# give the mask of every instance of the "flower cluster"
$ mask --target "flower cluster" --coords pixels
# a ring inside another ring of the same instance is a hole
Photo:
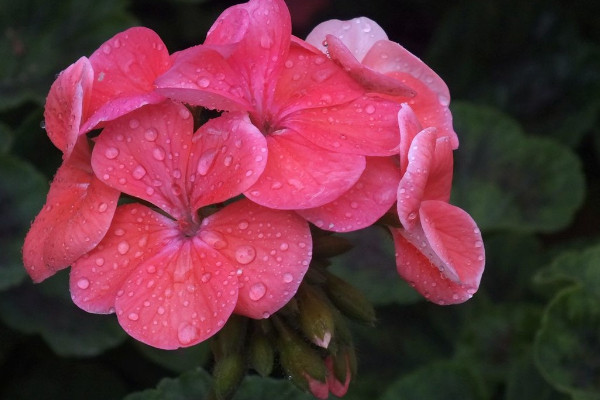
[[[313,242],[309,223],[332,232],[355,231],[372,225],[390,213],[397,220],[389,226],[395,247],[398,272],[429,300],[443,305],[465,301],[477,290],[485,261],[480,231],[467,213],[448,203],[452,177],[452,153],[459,141],[453,130],[447,86],[427,65],[389,38],[377,24],[366,18],[326,22],[315,28],[305,41],[291,35],[290,15],[283,0],[252,0],[227,9],[211,27],[203,44],[170,54],[157,34],[147,28],[133,27],[104,42],[89,58],[83,57],[59,74],[46,100],[45,125],[50,140],[63,152],[63,162],[52,183],[45,205],[33,223],[23,247],[24,266],[36,283],[69,266],[72,299],[80,308],[93,313],[115,313],[122,327],[133,337],[152,346],[169,349],[194,345],[217,333],[233,313],[256,319],[268,318],[294,298],[311,262]],[[311,385],[313,392],[343,394],[351,376],[342,368],[344,379],[332,378]]]

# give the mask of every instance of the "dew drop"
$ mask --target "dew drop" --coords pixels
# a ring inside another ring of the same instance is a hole
[[[123,241],[119,243],[117,247],[118,252],[122,255],[126,254],[129,250],[130,247],[128,243],[129,242]]]
[[[88,288],[90,284],[89,280],[85,278],[82,278],[77,281],[77,287],[83,290],[87,289]]]
[[[101,213],[106,211],[108,207],[109,206],[105,203],[103,202],[98,205],[98,211],[101,212]]]
[[[206,151],[201,155],[197,165],[197,173],[203,176],[207,174],[213,163],[217,154],[217,150],[213,148]]]
[[[272,41],[270,37],[267,35],[263,35],[260,40],[260,46],[265,49],[269,49],[272,45]]]
[[[129,122],[129,126],[131,129],[135,129],[139,127],[140,125],[140,124],[139,120],[135,119],[131,119]]]
[[[249,290],[249,296],[251,300],[256,301],[260,300],[261,299],[265,296],[266,292],[266,287],[262,282],[258,282],[251,286]]]
[[[159,315],[163,315],[165,312],[165,311],[164,307],[160,306],[159,308],[158,306],[157,312]]]
[[[280,250],[284,251],[288,250],[289,246],[288,243],[284,242],[282,243],[281,243],[279,247],[280,249]]]
[[[283,281],[286,283],[291,283],[293,280],[293,275],[290,273],[285,273],[283,276]]]
[[[188,345],[196,339],[198,335],[198,329],[193,325],[186,323],[184,323],[179,326],[178,331],[178,338],[179,342],[183,345]]]
[[[148,141],[152,142],[156,140],[158,136],[158,134],[157,130],[153,128],[148,128],[144,133],[144,138]]]
[[[227,243],[221,234],[213,231],[204,230],[200,232],[200,238],[209,245],[218,250],[226,247]]]
[[[146,174],[146,171],[144,167],[140,165],[139,165],[133,170],[132,175],[135,178],[133,179],[139,180],[143,178]]]
[[[375,111],[375,107],[371,104],[370,104],[365,107],[365,112],[368,114],[373,114]]]
[[[238,227],[240,230],[244,230],[248,228],[249,224],[248,221],[243,220],[239,222]]]
[[[203,283],[207,283],[211,278],[211,273],[207,272],[201,276],[201,280]]]
[[[203,88],[207,88],[210,84],[210,80],[208,78],[204,77],[199,79],[198,79],[197,83],[199,87]]]
[[[132,321],[137,321],[139,319],[139,315],[136,313],[133,312],[128,315],[128,319]]]
[[[155,160],[156,159],[158,161],[163,161],[165,158],[165,151],[160,147],[156,147],[155,149],[154,147],[152,154]]]
[[[110,147],[106,149],[105,153],[105,157],[109,159],[115,159],[119,154],[119,150],[116,148],[114,147]]]
[[[237,261],[241,264],[248,264],[253,261],[256,257],[256,249],[253,247],[248,245],[245,245],[238,247],[235,252],[235,257]]]
[[[104,264],[105,260],[103,259],[105,258],[99,257],[95,260],[96,265],[99,266],[105,265]]]

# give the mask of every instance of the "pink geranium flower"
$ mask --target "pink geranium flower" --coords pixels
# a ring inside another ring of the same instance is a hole
[[[393,236],[396,250],[396,261],[399,274],[430,301],[440,304],[453,304],[463,302],[471,298],[478,288],[485,264],[485,256],[481,234],[474,220],[465,211],[448,203],[452,176],[452,150],[449,136],[440,136],[436,129],[429,128],[422,130],[410,106],[404,105],[398,115],[402,139],[400,159],[403,174],[398,187],[397,200],[398,217],[404,228],[390,228]]]
[[[90,164],[90,150],[86,138],[79,139],[80,126],[88,113],[93,74],[89,60],[83,57],[62,72],[53,84],[47,97],[45,111],[45,127],[51,140],[63,153],[63,163],[53,180],[44,206],[34,221],[25,239],[23,250],[24,265],[28,273],[35,282],[42,281],[59,270],[65,268],[99,243],[109,227],[120,192],[107,186],[95,177]]]
[[[368,95],[368,91],[356,82],[341,68],[312,46],[291,36],[290,16],[283,0],[252,0],[247,3],[228,8],[219,18],[208,33],[205,43],[175,54],[172,68],[156,80],[158,92],[165,96],[192,104],[220,110],[240,110],[247,113],[253,123],[267,138],[268,156],[266,168],[255,184],[244,192],[246,196],[259,204],[282,209],[305,209],[319,206],[333,201],[357,182],[365,167],[365,155],[393,155],[397,146],[397,122],[395,116],[399,106],[397,102]]]
[[[86,311],[98,313],[116,312],[119,322],[131,336],[152,346],[167,349],[193,345],[210,337],[222,327],[232,312],[255,318],[265,318],[288,302],[295,293],[309,265],[312,246],[308,224],[293,212],[267,209],[244,199],[226,205],[212,206],[232,199],[254,183],[266,165],[266,140],[244,113],[231,112],[209,121],[193,133],[193,117],[183,105],[167,101],[157,105],[148,105],[107,124],[97,139],[92,156],[92,166],[97,176],[110,186],[154,205],[157,209],[135,203],[118,207],[109,231],[98,246],[73,264],[71,272],[71,291],[74,302]]]

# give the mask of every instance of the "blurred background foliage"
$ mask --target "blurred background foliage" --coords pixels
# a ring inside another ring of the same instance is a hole
[[[317,23],[330,18],[349,19],[363,14],[378,22],[392,38],[423,59],[446,81],[453,96],[452,110],[461,145],[455,153],[455,177],[452,201],[470,212],[483,230],[488,262],[479,292],[464,305],[441,307],[426,302],[396,276],[391,239],[377,226],[349,236],[355,248],[334,260],[331,269],[361,289],[376,306],[378,321],[375,327],[354,326],[360,370],[345,398],[381,400],[403,399],[525,400],[600,399],[600,1],[441,0],[289,0],[296,36],[304,37]],[[113,316],[88,315],[70,302],[67,271],[34,287],[21,266],[20,248],[29,224],[44,203],[48,185],[61,159],[41,128],[44,99],[56,74],[121,30],[137,24],[153,28],[173,52],[201,42],[218,13],[236,2],[200,0],[65,0],[57,3],[40,0],[0,0],[0,399],[202,399],[210,386],[210,354],[207,344],[170,352],[150,348],[125,336]],[[234,399],[311,399],[286,381],[248,376]]]

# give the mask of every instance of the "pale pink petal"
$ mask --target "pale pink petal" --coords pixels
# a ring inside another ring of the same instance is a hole
[[[90,163],[90,153],[86,139],[78,141],[71,155],[58,170],[49,191],[46,203],[34,221],[25,239],[23,250],[24,267],[35,282],[42,281],[59,270],[67,267],[81,256],[95,247],[104,236],[110,225],[120,193],[99,181],[91,170]]]
[[[183,105],[172,102],[165,102],[160,104],[146,106],[108,124],[98,137],[92,154],[92,166],[97,176],[108,185],[133,196],[146,200],[159,207],[177,219],[190,212],[190,192],[192,183],[187,180],[187,167],[192,145],[193,119],[190,113]]]
[[[235,69],[245,81],[259,114],[264,113],[270,106],[278,75],[283,67],[283,63],[289,47],[291,38],[291,19],[286,5],[283,0],[251,0],[246,3],[234,6],[223,13],[210,30],[205,43],[210,45],[236,43],[236,47],[229,58],[231,67]],[[231,39],[226,38],[233,30],[226,25],[239,27],[244,31],[243,35],[235,33]]]
[[[326,35],[330,34],[340,39],[347,48],[350,49],[355,58],[360,62],[375,43],[380,40],[388,40],[387,35],[377,23],[366,17],[360,17],[347,21],[343,21],[335,19],[326,21],[316,26],[307,36],[306,41],[318,48],[323,52],[327,54]]]
[[[475,222],[468,213],[457,207],[442,201],[430,200],[422,202],[420,210],[420,217],[423,230],[429,244],[434,252],[444,264],[444,270],[447,276],[453,278],[465,286],[476,289],[479,285],[485,262],[485,253],[480,231]]]
[[[94,73],[88,58],[83,57],[63,71],[62,71],[51,87],[47,97],[44,111],[45,127],[51,142],[64,153],[64,157],[68,157],[72,151],[78,137],[81,121],[85,119],[90,97]]]
[[[397,210],[400,222],[407,230],[411,230],[418,222],[417,218],[419,208],[424,197],[435,155],[436,135],[435,128],[426,128],[417,135],[412,142],[408,155],[408,166],[400,181],[397,190]]]
[[[450,102],[450,94],[447,86],[441,78],[423,62],[418,58],[398,44],[390,41],[383,40],[376,43],[362,61],[364,65],[380,73],[393,77],[413,89],[417,95],[409,101],[423,127],[435,126],[440,132],[440,136],[450,136],[453,150],[458,147],[458,138],[452,127],[452,117],[448,106]]]
[[[309,390],[313,396],[321,400],[328,399],[329,395],[329,385],[326,381],[322,382],[314,378],[305,372],[304,376],[307,381],[309,386]]]
[[[277,114],[280,119],[295,111],[305,109],[327,107],[347,103],[364,95],[364,90],[339,67],[324,55],[308,50],[294,42],[291,46],[276,88],[274,106],[278,107]]]
[[[453,153],[450,138],[446,136],[436,138],[434,159],[429,175],[423,198],[425,200],[440,200],[448,203],[450,198],[453,172]]]
[[[268,156],[266,168],[256,183],[244,193],[248,198],[257,203],[271,208],[284,209],[300,209],[316,207],[327,203],[338,197],[352,186],[359,178],[365,166],[364,157],[356,155],[334,153],[314,145],[293,131],[285,130],[271,135],[267,136],[268,150]]]
[[[200,236],[236,264],[239,289],[239,297],[235,312],[252,318],[266,318],[284,306],[295,294],[308,268],[312,253],[312,242],[308,224],[294,212],[268,209],[246,200],[241,200],[231,204],[203,221]]]
[[[353,101],[342,105],[312,109],[299,110],[285,117],[282,125],[298,132],[307,139],[321,147],[340,153],[380,156],[398,154],[399,139],[397,114],[400,108],[400,103],[376,97],[363,96]]]
[[[202,106],[210,109],[227,110],[248,110],[252,109],[250,94],[244,89],[246,84],[238,73],[232,69],[224,56],[212,47],[199,45],[177,53],[171,68],[156,80],[157,92],[164,96],[193,105]]]
[[[411,107],[407,104],[403,103],[398,113],[398,119],[400,135],[400,145],[399,149],[400,161],[400,168],[403,175],[406,170],[408,165],[408,155],[410,147],[416,135],[424,129],[419,122],[417,117]]]
[[[347,393],[352,376],[349,363],[346,355],[346,377],[344,382],[339,381],[335,375],[333,360],[330,356],[325,359],[325,364],[329,372],[327,377],[327,381],[329,388],[330,392],[334,395],[338,397],[343,397]]]
[[[373,92],[393,96],[400,96],[405,97],[407,101],[416,94],[414,90],[399,80],[393,78],[375,71],[370,68],[366,67],[357,60],[350,50],[344,44],[341,40],[332,35],[328,35],[327,38],[329,56],[337,63],[358,83],[369,92]]]
[[[157,34],[148,28],[140,27],[133,27],[116,35],[103,44],[89,57],[94,70],[94,83],[92,96],[90,102],[90,118],[82,127],[82,132],[87,132],[99,124],[114,119],[146,104],[155,104],[163,100],[162,96],[154,93],[154,80],[171,66],[171,60],[165,45]]]
[[[70,281],[72,300],[83,310],[94,313],[109,313],[114,312],[115,300],[118,294],[122,294],[122,286],[139,265],[154,257],[165,248],[171,247],[174,240],[182,235],[177,228],[176,222],[144,206],[137,204],[127,204],[117,208],[110,228],[101,243],[91,251],[80,258],[73,264],[70,274]],[[146,268],[147,273],[156,277],[164,273],[157,264],[147,263]]]
[[[182,235],[154,257],[140,264],[129,278],[124,282],[122,295],[118,295],[115,302],[115,310],[121,326],[133,337],[151,346],[163,349],[173,349],[194,345],[212,336],[222,328],[233,311],[238,297],[237,278],[233,265],[222,255],[197,237],[189,238]],[[156,266],[156,273],[148,272],[150,266]]]
[[[190,185],[191,201],[192,208],[196,210],[202,206],[226,201],[240,194],[254,184],[263,172],[267,163],[267,140],[251,122],[247,114],[241,113],[226,113],[221,116],[210,120],[199,128],[193,138],[193,152],[190,157],[187,178]]]
[[[361,229],[371,225],[387,212],[396,200],[396,193],[400,177],[400,172],[397,164],[392,158],[366,157],[366,167],[359,180],[347,191],[335,200],[320,207],[296,211],[303,217],[320,228],[337,232],[346,232]]]

